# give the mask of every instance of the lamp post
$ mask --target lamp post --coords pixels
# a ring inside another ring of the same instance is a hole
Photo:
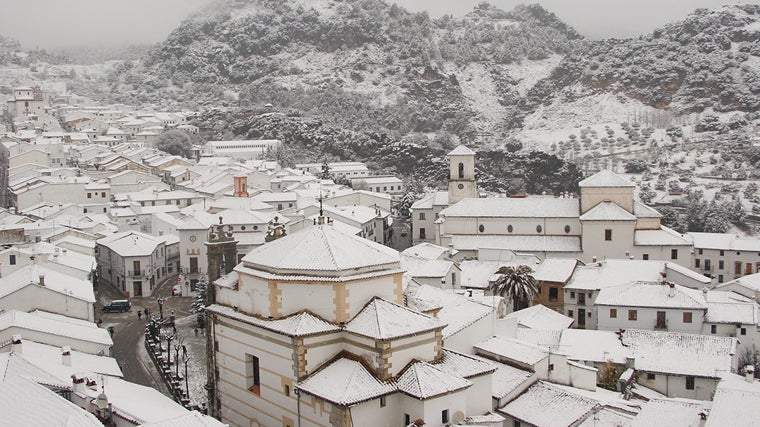
[[[179,353],[180,349],[184,347],[184,340],[181,336],[177,336],[177,342],[174,346],[175,352],[175,375],[178,379],[179,359]]]
[[[159,308],[160,316],[160,320],[163,320],[163,309],[164,299],[162,298],[158,298],[157,301]]]
[[[184,368],[184,374],[186,389],[186,396],[189,401],[189,395],[188,374],[188,367],[187,367],[189,359],[189,355],[187,354],[187,350],[185,345],[184,344],[182,345]]]

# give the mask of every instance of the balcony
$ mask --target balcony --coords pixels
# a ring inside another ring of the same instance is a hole
[[[656,321],[654,327],[655,330],[667,330],[667,320],[663,321]]]
[[[584,294],[583,296],[579,296],[577,304],[580,306],[585,306],[586,304],[586,299]]]

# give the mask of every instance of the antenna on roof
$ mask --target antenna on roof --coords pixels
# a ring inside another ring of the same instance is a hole
[[[321,184],[320,187],[320,195],[319,200],[320,204],[319,215],[321,218],[323,215],[323,198]]]

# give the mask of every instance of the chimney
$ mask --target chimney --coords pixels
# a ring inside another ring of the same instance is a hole
[[[39,273],[39,285],[41,286],[45,286],[45,273]]]
[[[675,285],[672,283],[667,283],[669,287],[668,293],[668,297],[673,298],[675,295]]]
[[[754,383],[754,366],[752,365],[747,365],[745,368],[745,380],[750,383]]]
[[[625,359],[625,362],[626,368],[635,369],[635,357],[631,356],[627,356]]]
[[[454,252],[453,243],[449,243],[448,248],[448,253],[449,257],[453,257],[454,256]]]
[[[74,374],[71,376],[73,385],[72,389],[74,393],[85,394],[85,390],[87,379],[83,374]]]
[[[16,354],[23,354],[22,344],[22,340],[21,335],[16,334],[12,336],[12,344],[11,353]]]
[[[597,258],[598,257],[594,256],[592,258],[592,263],[596,263],[597,262]]]
[[[628,251],[625,252],[625,257],[628,258],[630,258],[630,252]]]
[[[62,349],[62,363],[64,366],[71,367],[72,365],[71,350],[70,346],[63,346]]]

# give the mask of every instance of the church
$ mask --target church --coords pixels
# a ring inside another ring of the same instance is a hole
[[[212,415],[231,425],[300,427],[321,426],[405,426],[415,422],[431,426],[440,426],[461,421],[470,415],[481,416],[492,411],[491,391],[492,375],[496,369],[492,364],[444,348],[442,331],[447,325],[437,318],[405,307],[399,253],[380,244],[336,230],[321,214],[314,226],[279,238],[253,250],[230,273],[213,282],[214,303],[207,307],[209,343],[209,408]],[[498,426],[503,418],[495,416]]]
[[[457,249],[459,259],[478,258],[481,251],[508,251],[533,254],[542,258],[576,258],[585,262],[592,262],[596,259],[617,258],[670,261],[686,267],[691,267],[693,259],[690,240],[660,223],[661,216],[657,211],[634,198],[635,185],[623,177],[608,170],[603,170],[579,182],[580,198],[565,194],[557,196],[498,197],[478,198],[475,176],[475,152],[461,144],[448,154],[450,169],[448,191],[429,194],[411,206],[413,244],[428,242]]]

